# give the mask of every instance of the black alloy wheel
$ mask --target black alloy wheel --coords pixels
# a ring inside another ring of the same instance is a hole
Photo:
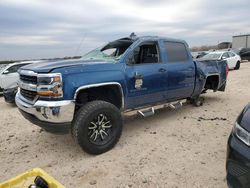
[[[118,141],[121,135],[122,131],[123,123],[122,116],[120,111],[117,107],[110,103],[103,101],[92,101],[87,103],[79,109],[74,119],[71,132],[73,136],[82,149],[88,153],[93,154],[100,154],[105,152],[109,150],[114,147],[114,146]]]

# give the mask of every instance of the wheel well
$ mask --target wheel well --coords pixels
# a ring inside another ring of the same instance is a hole
[[[81,90],[77,93],[76,100],[76,110],[77,110],[82,106],[88,102],[96,100],[102,100],[111,103],[117,107],[119,109],[121,109],[123,104],[123,94],[121,89],[120,86],[116,85],[107,85],[105,86],[104,86],[89,88]]]
[[[212,75],[207,77],[206,82],[204,88],[204,89],[208,90],[207,89],[215,90],[214,91],[218,89],[219,81],[219,76],[217,75]]]

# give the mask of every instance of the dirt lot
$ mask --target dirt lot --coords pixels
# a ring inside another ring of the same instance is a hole
[[[227,139],[237,116],[242,109],[250,100],[250,63],[243,63],[239,71],[230,71],[228,81],[227,89],[225,93],[217,92],[204,94],[205,102],[204,106],[196,108],[191,105],[186,105],[182,108],[177,110],[163,109],[157,111],[155,116],[144,119],[134,116],[126,116],[123,134],[119,142],[114,149],[104,154],[97,156],[92,156],[85,153],[73,141],[70,135],[53,135],[45,132],[25,120],[19,113],[16,107],[11,106],[5,103],[2,97],[0,99],[0,112],[1,117],[0,126],[0,182],[12,177],[34,167],[40,167],[58,180],[67,187],[188,187],[219,187],[217,188],[226,187],[225,176],[225,168],[226,146]]]

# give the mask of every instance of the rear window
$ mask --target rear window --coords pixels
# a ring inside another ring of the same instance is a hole
[[[228,53],[230,57],[234,57],[236,55],[231,52],[228,52]]]
[[[188,59],[188,54],[186,48],[184,44],[179,42],[165,42],[164,41],[166,50],[168,61],[169,62],[180,62],[187,61]]]

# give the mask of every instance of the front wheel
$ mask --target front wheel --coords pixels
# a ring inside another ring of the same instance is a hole
[[[233,69],[238,70],[240,69],[240,64],[239,60],[236,64],[235,68]]]
[[[114,147],[114,146],[118,141],[120,137],[122,132],[123,122],[121,114],[118,108],[112,104],[104,101],[92,101],[87,103],[79,109],[73,122],[72,129],[72,134],[75,139],[82,149],[88,153],[93,154],[100,154],[105,152],[109,150]]]

